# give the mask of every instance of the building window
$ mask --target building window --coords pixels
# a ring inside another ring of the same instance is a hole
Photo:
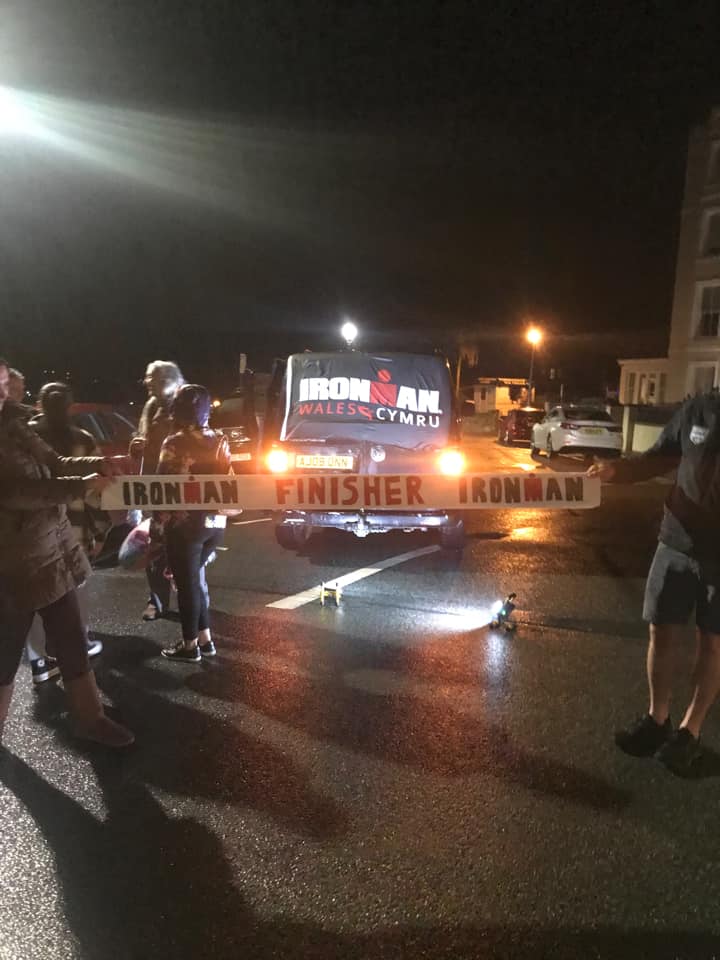
[[[720,325],[720,285],[707,285],[702,287],[697,333],[698,337],[718,337]]]
[[[690,395],[701,393],[708,393],[714,388],[716,376],[716,365],[713,363],[701,363],[690,364],[688,372],[689,377],[688,386]]]
[[[714,211],[706,218],[703,240],[702,251],[702,256],[707,257],[720,257],[720,211]]]

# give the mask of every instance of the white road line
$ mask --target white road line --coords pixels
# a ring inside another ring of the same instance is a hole
[[[378,562],[369,567],[361,568],[328,582],[343,587],[376,574],[386,569],[409,561],[416,558],[437,552],[441,549],[439,545],[433,545],[404,553]],[[301,592],[270,603],[265,606],[278,609],[295,609],[320,598],[321,585],[317,585]]]
[[[231,521],[231,525],[234,526],[247,525],[261,523],[266,522],[270,522],[272,518],[270,517],[265,517],[263,518],[255,519],[251,520],[237,521]]]

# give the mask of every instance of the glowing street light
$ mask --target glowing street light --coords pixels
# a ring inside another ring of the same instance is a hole
[[[358,329],[352,321],[346,320],[341,329],[341,334],[348,348],[351,349],[354,342],[358,335]]]
[[[526,333],[526,340],[531,344],[531,350],[530,367],[528,381],[528,396],[527,401],[529,407],[532,404],[533,386],[534,360],[536,347],[542,342],[543,336],[542,331],[536,327],[530,327]]]

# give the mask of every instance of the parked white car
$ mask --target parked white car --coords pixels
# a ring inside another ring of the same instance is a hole
[[[543,452],[552,457],[560,453],[597,453],[609,456],[618,456],[622,449],[622,427],[614,422],[610,414],[604,409],[595,407],[566,405],[553,407],[544,419],[532,427],[531,453],[535,454]]]

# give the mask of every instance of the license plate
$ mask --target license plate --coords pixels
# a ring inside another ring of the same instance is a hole
[[[295,459],[295,467],[304,469],[352,470],[354,465],[354,457],[349,455],[303,454],[296,454]]]
[[[231,456],[231,461],[235,462],[244,461],[248,461],[252,459],[252,453],[232,453]]]
[[[586,427],[582,428],[582,432],[586,434],[591,434],[596,435],[601,434],[605,431],[603,428],[595,427]]]

